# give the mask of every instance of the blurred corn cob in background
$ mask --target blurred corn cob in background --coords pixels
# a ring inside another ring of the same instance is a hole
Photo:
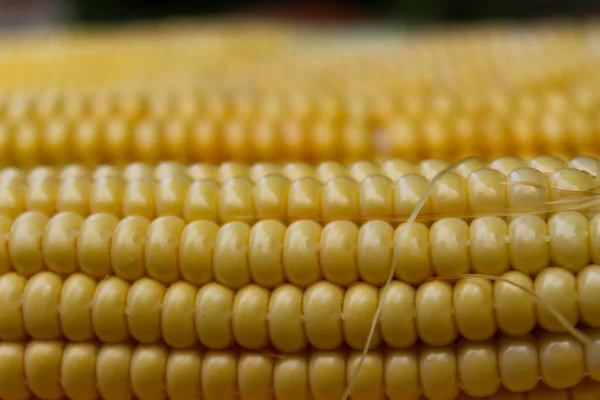
[[[419,31],[353,32],[262,23],[208,22],[199,24],[88,30],[0,38],[0,399],[215,399],[340,400],[349,389],[352,399],[600,399],[600,218],[597,214],[600,167],[600,79],[600,31],[592,25],[486,26]]]
[[[507,26],[468,28],[424,33],[405,31],[357,35],[271,25],[213,24],[200,28],[188,27],[140,28],[107,32],[77,32],[2,39],[0,49],[0,154],[5,165],[60,164],[73,161],[89,164],[141,161],[327,161],[333,159],[352,161],[382,157],[401,157],[416,161],[425,158],[441,158],[452,161],[474,154],[492,158],[509,155],[529,157],[544,153],[562,156],[597,155],[600,150],[595,139],[600,131],[596,69],[599,64],[598,35],[593,27],[542,26],[525,29]]]

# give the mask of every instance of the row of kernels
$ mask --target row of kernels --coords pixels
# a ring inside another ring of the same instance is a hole
[[[533,116],[548,114],[565,116],[569,114],[587,113],[598,106],[597,94],[592,90],[571,93],[552,89],[545,92],[537,93],[525,90],[518,90],[512,93],[500,90],[492,90],[475,93],[465,92],[434,92],[429,94],[417,93],[405,94],[395,102],[381,94],[379,98],[392,104],[388,107],[395,111],[387,115],[392,117],[403,116],[419,119],[424,117],[438,119],[452,118],[453,115],[461,115],[473,119],[483,116],[506,118],[511,115],[518,114]],[[377,111],[373,107],[370,112]]]
[[[400,114],[412,117],[429,116],[443,118],[458,114],[473,116],[484,114],[502,116],[518,113],[529,115],[537,115],[547,113],[587,112],[598,106],[598,99],[597,94],[592,88],[580,87],[576,86],[565,90],[561,88],[550,88],[540,91],[522,90],[511,92],[499,89],[473,93],[456,91],[435,91],[431,93],[422,93],[416,92],[403,95],[399,100],[401,106],[398,110]]]
[[[585,379],[578,385],[568,389],[558,389],[552,388],[541,382],[533,389],[527,392],[517,392],[511,391],[502,387],[500,390],[493,395],[485,398],[489,400],[592,400],[597,398],[600,394],[600,388],[598,388],[596,382],[591,380]],[[469,400],[468,396],[458,397],[457,399]]]
[[[100,398],[154,400],[167,398],[178,400],[203,398],[209,400],[225,400],[258,398],[284,400],[327,400],[341,398],[359,363],[361,356],[359,352],[323,351],[278,357],[261,352],[176,350],[157,345],[143,345],[79,343],[63,343],[51,341],[34,341],[26,343],[0,342],[0,396],[7,400],[25,400],[33,394],[42,400],[58,400],[65,396],[73,400]],[[521,400],[554,399],[594,400],[600,391],[596,366],[587,359],[585,350],[574,340],[565,336],[545,335],[536,343],[532,337],[501,339],[497,342],[462,342],[457,347],[372,351],[367,353],[356,379],[352,394],[353,399],[385,398],[403,400],[421,400],[423,395],[430,400],[446,400],[478,398]]]
[[[291,86],[289,91],[277,91],[256,87],[251,90],[222,90],[203,91],[193,87],[176,90],[155,90],[115,89],[111,91],[85,92],[52,91],[8,94],[0,98],[0,112],[9,120],[22,120],[28,118],[80,117],[84,115],[96,118],[115,116],[129,120],[142,117],[164,119],[168,117],[187,118],[196,116],[245,118],[252,116],[298,118],[311,116],[328,118],[347,113],[358,116],[396,114],[413,116],[432,115],[438,117],[446,117],[454,113],[464,113],[469,116],[484,113],[504,115],[510,112],[539,113],[563,113],[570,110],[590,111],[599,105],[597,95],[592,88],[577,86],[565,88],[549,88],[539,91],[516,91],[510,92],[499,87],[477,93],[463,92],[451,87],[441,90],[404,92],[400,97],[392,90],[367,81],[363,81],[364,89],[330,88],[326,91],[309,90],[301,85]]]
[[[550,154],[569,157],[579,154],[594,154],[599,151],[595,139],[600,126],[599,121],[595,115],[588,116],[581,113],[558,116],[548,114],[537,116],[514,114],[507,118],[487,117],[477,120],[464,116],[458,115],[446,120],[429,117],[415,122],[405,119],[394,119],[389,121],[378,130],[380,136],[386,145],[381,147],[379,154],[388,157],[408,157],[415,159],[432,157],[455,160],[471,155],[479,155],[487,157],[500,157],[510,154],[527,157],[538,154]]]
[[[508,100],[500,95],[500,99],[487,105],[481,100],[460,99],[454,102],[437,95],[430,106],[425,105],[418,95],[396,100],[384,94],[372,95],[354,95],[348,99],[338,99],[325,93],[316,95],[316,99],[299,93],[290,100],[279,100],[276,95],[269,95],[255,101],[239,96],[239,101],[229,99],[217,93],[202,99],[187,95],[175,98],[172,105],[168,99],[155,96],[149,99],[146,107],[133,94],[121,95],[121,99],[110,105],[102,95],[87,105],[79,98],[71,96],[63,100],[67,104],[61,105],[55,100],[46,100],[43,96],[31,105],[7,104],[4,111],[0,108],[0,115],[6,121],[17,124],[36,123],[44,124],[60,121],[78,123],[86,120],[97,121],[100,126],[106,123],[121,123],[128,127],[150,120],[167,130],[188,129],[187,124],[199,119],[217,122],[223,126],[236,121],[256,124],[254,130],[273,129],[282,121],[329,122],[349,120],[358,120],[377,125],[386,125],[400,118],[406,118],[415,122],[413,129],[425,133],[434,130],[446,130],[448,134],[459,128],[460,121],[466,120],[475,127],[485,128],[491,123],[508,125],[505,130],[520,119],[525,119],[542,133],[553,129],[566,130],[587,127],[592,135],[597,127],[597,122],[592,113],[598,106],[597,102],[574,107],[578,100],[557,95],[561,100],[556,104],[546,105],[528,97],[526,92],[520,98]]]
[[[212,120],[293,120],[300,119],[316,121],[348,118],[368,120],[383,120],[404,111],[401,103],[384,94],[372,95],[368,93],[359,93],[347,94],[343,93],[311,92],[290,85],[287,91],[273,92],[256,90],[252,92],[235,91],[228,93],[224,90],[204,93],[199,93],[193,90],[171,93],[166,92],[140,93],[124,91],[109,93],[45,93],[8,96],[0,101],[0,114],[9,122],[39,121],[43,123],[53,119],[64,119],[74,122],[85,117],[99,120],[117,118],[131,123],[149,118],[160,121],[187,121],[197,118],[208,118]]]
[[[100,212],[109,213],[118,217],[135,215],[150,218],[165,216],[183,217],[186,221],[207,220],[224,223],[231,221],[250,221],[275,218],[284,221],[306,218],[317,220],[379,218],[395,220],[406,219],[428,186],[427,178],[414,174],[401,178],[396,185],[388,178],[381,176],[369,177],[361,185],[351,178],[343,176],[335,177],[323,184],[313,178],[299,179],[293,182],[281,175],[268,175],[253,183],[249,178],[233,178],[226,181],[222,186],[210,179],[194,181],[182,176],[167,178],[158,182],[152,179],[140,179],[128,182],[120,178],[108,177],[92,181],[80,177],[60,181],[52,178],[43,178],[27,184],[15,179],[0,180],[0,186],[4,194],[0,200],[0,213],[15,219],[24,212],[33,211],[51,216],[58,212],[73,212],[83,216]],[[445,206],[444,199],[438,199],[438,209]],[[396,191],[392,210],[392,190],[395,186]],[[458,206],[467,206],[465,201]]]
[[[190,160],[213,161],[231,160],[252,161],[328,160],[332,159],[353,160],[369,159],[374,156],[372,134],[368,126],[360,122],[342,122],[339,126],[327,121],[309,124],[297,120],[282,123],[230,121],[223,123],[207,120],[194,120],[189,123],[176,121],[164,124],[154,121],[145,121],[132,125],[125,124],[118,121],[109,121],[105,124],[88,120],[72,125],[57,120],[41,127],[29,122],[12,126],[0,125],[0,151],[6,164],[31,167],[43,162],[51,164],[62,164],[73,161],[95,166],[104,162],[116,162],[139,161],[153,163],[168,160],[186,162]]]
[[[201,145],[210,145],[223,151],[235,151],[246,158],[269,159],[283,156],[275,150],[294,140],[304,144],[298,151],[306,159],[327,159],[341,150],[328,144],[337,137],[351,133],[358,127],[367,132],[369,127],[379,126],[395,147],[381,150],[385,154],[398,155],[402,140],[410,140],[418,154],[400,154],[400,156],[447,157],[455,155],[451,151],[469,151],[487,155],[504,154],[515,144],[521,144],[525,152],[535,153],[535,142],[539,142],[542,152],[570,155],[589,151],[598,128],[598,120],[593,111],[540,112],[535,114],[525,108],[512,113],[471,115],[463,113],[432,114],[414,110],[395,110],[388,101],[373,102],[372,110],[349,110],[331,105],[329,112],[325,105],[319,106],[324,109],[311,116],[299,111],[284,115],[276,108],[253,115],[235,114],[227,117],[223,108],[215,103],[209,111],[201,113],[193,110],[170,113],[166,110],[145,115],[108,114],[101,116],[75,108],[65,115],[53,115],[41,120],[8,115],[3,118],[7,124],[3,129],[10,130],[15,137],[33,137],[43,135],[54,135],[57,142],[61,139],[60,135],[68,135],[77,141],[72,151],[78,156],[86,140],[109,145],[122,142],[135,142],[132,138],[163,133],[167,143],[175,144],[171,138],[191,137],[188,144],[196,144],[195,151],[202,150]],[[247,154],[229,146],[227,137],[243,139],[248,146],[254,142],[240,136],[259,138],[261,147]],[[176,148],[164,148],[165,156],[177,155],[182,162],[194,156],[190,149]],[[13,139],[15,149],[24,147],[23,139]],[[477,140],[483,132],[486,141]],[[103,133],[111,133],[106,139],[102,140]],[[202,154],[211,157],[210,152],[205,150]],[[20,154],[15,154],[15,160],[20,161]],[[338,145],[344,142],[338,139]],[[366,99],[362,103],[369,104]]]
[[[85,218],[73,213],[60,213],[51,218],[36,212],[27,212],[13,221],[5,217],[0,218],[0,236],[3,250],[0,254],[1,272],[15,271],[24,276],[30,276],[45,269],[62,275],[81,271],[98,279],[113,273],[129,281],[133,281],[147,275],[167,284],[182,279],[200,286],[213,280],[235,289],[253,282],[266,287],[275,287],[285,282],[304,287],[323,279],[345,287],[359,280],[380,286],[386,281],[390,268],[394,268],[396,279],[417,285],[434,276],[450,277],[454,275],[472,273],[498,275],[513,269],[534,277],[551,265],[576,273],[591,263],[600,264],[600,255],[597,244],[600,239],[600,216],[589,221],[577,211],[554,214],[547,223],[538,216],[518,216],[509,223],[498,217],[481,217],[468,224],[461,219],[440,219],[429,228],[421,223],[414,223],[402,244],[404,224],[394,228],[386,221],[371,221],[360,226],[348,221],[334,221],[323,226],[312,220],[299,220],[287,227],[279,221],[265,220],[253,225],[235,221],[220,227],[213,222],[203,220],[186,223],[178,217],[166,216],[151,221],[141,216],[131,216],[121,220],[111,214],[99,213]]]
[[[134,123],[113,119],[101,122],[90,119],[71,124],[67,121],[53,120],[41,125],[30,122],[0,125],[0,149],[5,165],[34,166],[40,163],[59,164],[76,161],[90,165],[136,161],[155,163],[165,160],[218,162],[223,160],[256,161],[281,161],[302,160],[306,161],[347,160],[352,161],[377,157],[404,157],[412,160],[435,157],[456,161],[460,156],[481,155],[488,157],[501,157],[509,154],[524,155],[544,153],[569,156],[598,153],[594,139],[599,126],[597,121],[582,115],[573,115],[566,120],[550,115],[536,120],[518,115],[508,122],[493,118],[476,121],[458,116],[450,121],[427,119],[418,126],[406,120],[394,120],[377,129],[361,119],[348,119],[337,121],[322,119],[310,122],[294,120],[276,122],[265,120],[252,121],[238,120],[217,121],[213,119],[174,120],[165,122],[145,120]],[[486,140],[479,140],[482,133]]]
[[[416,163],[403,159],[385,159],[379,162],[363,160],[346,164],[335,161],[329,161],[316,163],[294,162],[279,164],[272,162],[262,162],[251,164],[233,161],[218,164],[202,163],[183,164],[178,162],[163,162],[153,165],[141,162],[133,162],[125,165],[115,164],[102,165],[89,168],[80,164],[70,164],[62,167],[44,166],[37,166],[29,170],[12,167],[0,169],[0,180],[13,179],[29,182],[46,177],[63,180],[71,178],[85,178],[91,180],[109,177],[119,177],[129,181],[145,178],[159,180],[177,176],[187,177],[192,180],[213,179],[223,183],[230,178],[245,177],[255,182],[268,175],[279,174],[293,181],[302,178],[314,178],[323,183],[336,176],[347,176],[360,183],[370,176],[383,175],[395,181],[407,174],[420,174],[430,180],[452,164],[441,159],[429,159]],[[509,175],[518,169],[530,167],[546,175],[551,175],[561,169],[574,169],[586,172],[595,177],[600,172],[600,160],[590,157],[577,157],[566,161],[557,157],[546,155],[527,160],[514,157],[502,157],[489,161],[477,158],[468,158],[457,164],[453,171],[467,179],[472,172],[486,168],[495,170],[505,175]]]
[[[216,92],[202,95],[186,93],[170,98],[159,93],[149,95],[144,98],[133,93],[114,94],[112,99],[107,95],[100,92],[87,99],[82,95],[72,94],[63,98],[42,97],[30,99],[22,98],[8,99],[4,111],[0,102],[0,113],[6,121],[13,123],[34,122],[45,123],[56,119],[75,122],[82,119],[89,119],[103,121],[115,119],[128,123],[150,120],[160,122],[189,122],[199,118],[204,118],[214,121],[263,121],[270,122],[286,120],[323,121],[340,120],[346,118],[369,120],[377,110],[368,110],[362,101],[360,107],[347,108],[353,104],[347,104],[326,93],[311,96],[303,93],[295,93],[291,91],[286,94],[261,94],[262,98],[252,99],[250,94],[239,93],[232,96]],[[381,113],[387,110],[385,102],[380,108],[386,107]]]
[[[371,344],[373,348],[381,343],[396,348],[406,348],[420,341],[433,346],[451,345],[459,336],[472,340],[488,340],[498,331],[515,336],[529,333],[537,326],[552,332],[569,332],[548,308],[549,304],[562,315],[569,324],[576,325],[580,320],[588,326],[600,328],[600,314],[597,310],[600,266],[589,266],[576,277],[563,269],[547,268],[534,281],[525,275],[514,271],[501,275],[502,279],[493,283],[483,278],[462,278],[454,286],[444,281],[427,282],[416,289],[402,281],[393,281],[384,294],[375,286],[359,282],[346,289],[325,281],[316,283],[303,290],[290,284],[280,285],[272,291],[253,283],[235,291],[217,283],[210,283],[198,288],[186,282],[178,282],[168,286],[149,278],[141,278],[131,284],[120,278],[109,277],[98,282],[83,274],[73,274],[64,280],[52,272],[41,272],[27,279],[14,273],[0,275],[1,303],[5,310],[0,317],[0,336],[1,340],[56,339],[63,337],[76,341],[97,339],[103,342],[118,342],[132,338],[142,343],[164,342],[173,348],[190,348],[200,343],[209,349],[227,349],[234,345],[256,350],[272,346],[280,352],[295,352],[305,350],[307,346],[331,351],[345,344],[355,349],[365,348],[378,304],[383,301],[382,309]]]
[[[405,174],[395,181],[383,175],[368,175],[360,182],[350,177],[331,171],[334,175],[324,183],[310,177],[291,180],[281,174],[269,174],[266,169],[257,171],[266,175],[255,182],[245,177],[230,178],[221,184],[212,179],[192,180],[181,173],[158,181],[151,178],[141,178],[129,181],[117,176],[119,172],[111,167],[96,171],[105,175],[92,180],[77,177],[62,179],[42,175],[26,183],[6,170],[6,178],[0,180],[0,187],[3,193],[0,203],[0,214],[14,218],[28,211],[36,211],[51,216],[58,212],[73,212],[85,216],[94,213],[109,213],[119,217],[135,215],[151,218],[163,216],[174,216],[190,221],[203,219],[224,223],[232,221],[248,221],[275,219],[285,222],[301,219],[313,219],[318,221],[345,220],[361,221],[379,219],[395,222],[406,220],[430,186],[430,181],[421,174]],[[507,176],[492,169],[482,168],[472,172],[467,178],[450,171],[433,187],[426,202],[419,213],[421,220],[430,221],[446,217],[468,218],[483,215],[511,216],[521,213],[545,214],[559,211],[563,208],[587,211],[595,208],[595,178],[586,172],[574,169],[561,169],[548,176],[532,168],[519,168]],[[570,205],[554,204],[550,202],[569,197]],[[301,167],[287,172],[301,174],[305,171]]]

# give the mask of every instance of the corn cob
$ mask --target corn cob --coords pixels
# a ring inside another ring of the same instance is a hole
[[[286,282],[303,287],[324,279],[345,288],[359,279],[380,287],[385,281],[391,264],[394,248],[400,255],[392,266],[398,279],[417,285],[432,277],[471,273],[498,275],[512,269],[534,276],[549,266],[556,266],[577,273],[591,263],[599,264],[600,215],[589,220],[579,212],[569,211],[554,214],[547,222],[537,216],[527,215],[516,217],[508,223],[497,217],[479,217],[468,224],[461,219],[449,218],[436,221],[430,228],[420,222],[411,226],[406,242],[400,243],[400,233],[405,225],[394,228],[386,221],[370,221],[360,226],[348,221],[335,221],[322,226],[311,220],[296,221],[288,227],[276,220],[264,220],[252,226],[242,222],[232,222],[219,227],[211,221],[195,221],[187,224],[180,218],[167,216],[151,221],[134,215],[121,220],[111,214],[94,214],[84,219],[73,212],[60,213],[49,219],[43,214],[34,211],[23,214],[14,221],[0,216],[3,247],[0,272],[13,271],[28,277],[46,269],[62,275],[81,271],[95,278],[102,278],[112,273],[131,282],[147,275],[167,285],[181,279],[200,286],[214,280],[235,290],[253,282],[271,289]]]
[[[0,97],[0,163],[33,169],[0,171],[0,307],[0,388],[0,398],[140,398],[338,399],[351,382],[380,299],[385,299],[372,347],[354,385],[351,398],[445,399],[598,399],[596,350],[599,334],[593,330],[591,348],[563,334],[571,324],[600,328],[596,297],[599,265],[596,199],[598,161],[582,156],[567,162],[557,157],[515,158],[547,153],[566,157],[600,152],[594,139],[598,132],[597,31],[554,27],[521,32],[518,46],[506,28],[459,30],[385,41],[381,47],[344,40],[332,43],[296,32],[269,30],[266,35],[219,26],[216,31],[62,36],[42,46],[26,40],[0,47],[0,86],[9,91]],[[398,232],[431,181],[449,163],[439,160],[415,161],[433,157],[449,161],[472,154],[503,159],[465,163],[441,181],[403,243]],[[469,276],[453,284],[430,277],[472,274],[497,275],[532,291],[541,301],[505,281]],[[345,161],[405,157],[387,162],[246,165],[239,162]],[[164,160],[237,163],[148,166]],[[77,162],[97,169],[36,167]],[[391,267],[397,280],[381,293]],[[562,324],[545,306],[553,306],[567,321]],[[259,352],[273,347],[283,355]],[[527,180],[529,185],[503,184]],[[68,343],[37,341],[67,339]]]
[[[13,218],[28,210],[35,210],[50,216],[57,212],[70,211],[86,216],[92,213],[107,212],[118,217],[136,215],[152,218],[156,216],[182,216],[186,221],[207,220],[223,223],[236,220],[247,221],[266,219],[276,219],[286,222],[298,219],[339,220],[385,219],[395,221],[406,219],[440,168],[445,168],[445,163],[433,160],[423,164],[419,174],[401,170],[403,162],[399,161],[387,171],[387,176],[379,174],[376,163],[356,163],[347,177],[342,165],[322,164],[312,178],[311,167],[304,164],[292,164],[285,168],[285,175],[270,172],[277,168],[262,165],[251,172],[255,181],[243,175],[244,165],[230,164],[221,168],[222,185],[214,179],[203,179],[209,172],[210,167],[198,166],[187,171],[202,179],[190,180],[179,165],[162,164],[153,174],[162,178],[158,182],[149,177],[151,169],[143,164],[132,165],[122,172],[107,166],[97,169],[90,180],[86,169],[76,166],[65,168],[57,179],[54,170],[47,168],[36,168],[26,175],[19,170],[7,169],[0,172],[0,186],[4,194],[0,202],[0,213]],[[543,213],[561,208],[548,203],[566,197],[575,197],[572,207],[579,205],[576,195],[579,191],[582,207],[594,194],[596,179],[588,171],[593,169],[594,159],[575,159],[572,164],[578,168],[561,168],[547,174],[536,169],[518,166],[523,160],[503,160],[505,164],[497,163],[496,168],[507,169],[506,163],[511,163],[515,169],[507,175],[476,162],[460,170],[466,177],[454,172],[445,175],[433,191],[421,214],[422,219],[432,215],[466,217],[505,211]]]
[[[213,399],[258,398],[273,396],[279,399],[304,398],[326,399],[339,398],[360,356],[358,352],[340,350],[324,351],[279,357],[257,352],[176,350],[157,345],[143,345],[79,343],[65,343],[50,341],[31,341],[26,344],[15,342],[0,342],[0,366],[1,370],[0,393],[6,399],[24,399],[32,393],[43,400],[59,399],[65,395],[73,399],[98,397],[120,399],[135,397],[142,400],[169,398],[175,399],[202,398]],[[419,399],[422,393],[430,400],[450,400],[459,398],[462,389],[467,395],[479,397],[493,396],[504,386],[518,393],[525,393],[546,388],[578,390],[581,384],[597,393],[598,371],[594,361],[575,340],[563,335],[545,334],[539,337],[501,338],[496,342],[461,342],[455,347],[424,347],[420,349],[396,350],[387,349],[369,352],[357,382],[354,398],[381,398],[386,394],[392,399]]]
[[[499,330],[510,335],[524,335],[538,326],[550,332],[564,332],[567,328],[546,308],[549,303],[573,325],[580,321],[591,327],[600,327],[600,314],[596,307],[600,266],[589,266],[575,276],[560,268],[545,268],[534,280],[519,272],[509,272],[501,276],[504,280],[493,284],[482,278],[463,278],[454,286],[442,281],[427,282],[416,289],[402,281],[393,281],[384,295],[375,287],[363,282],[354,284],[346,290],[329,282],[317,282],[304,290],[288,284],[281,284],[272,292],[253,283],[235,291],[217,283],[209,283],[198,289],[187,282],[178,282],[168,286],[149,278],[141,278],[130,284],[120,278],[110,277],[98,282],[82,274],[74,274],[64,280],[55,274],[47,272],[38,273],[28,280],[14,273],[0,275],[0,285],[3,295],[0,299],[5,311],[0,319],[0,339],[9,340],[66,338],[75,341],[98,339],[103,342],[115,342],[133,339],[142,343],[153,343],[159,340],[174,348],[188,348],[200,343],[209,349],[227,349],[234,345],[253,350],[262,349],[270,345],[283,352],[305,351],[307,344],[316,349],[331,350],[346,344],[355,350],[364,348],[378,302],[384,301],[373,346],[383,342],[392,347],[402,348],[413,345],[419,340],[431,345],[449,345],[460,336],[473,340],[488,340]],[[514,282],[534,292],[539,298],[539,302],[508,282]]]
[[[461,157],[461,151],[488,156],[535,154],[541,152],[572,154],[599,151],[593,140],[599,127],[593,112],[598,105],[596,69],[599,61],[595,50],[599,32],[579,27],[562,28],[559,34],[538,26],[527,33],[526,44],[515,44],[511,29],[477,29],[441,34],[382,35],[364,44],[354,39],[327,41],[328,31],[311,32],[295,28],[278,31],[270,38],[262,32],[253,44],[231,34],[200,31],[163,35],[146,31],[138,36],[114,32],[110,34],[61,34],[49,40],[16,39],[3,45],[0,84],[7,91],[0,99],[0,114],[15,130],[16,145],[4,146],[17,163],[33,165],[43,162],[63,163],[69,159],[68,148],[61,148],[73,134],[75,155],[81,161],[130,161],[134,159],[224,159],[317,158],[351,158],[378,155],[414,157]],[[216,145],[214,132],[204,146],[189,146],[194,140],[180,141],[187,125],[199,120],[234,126],[225,129],[224,142]],[[271,128],[272,121],[286,125],[301,121],[320,126],[335,122],[337,127],[290,133],[285,127]],[[286,138],[282,152],[274,144],[280,136]],[[36,125],[55,133],[41,136]],[[480,141],[478,131],[490,140]],[[163,137],[167,139],[164,148],[159,145]],[[337,140],[346,133],[346,141]]]

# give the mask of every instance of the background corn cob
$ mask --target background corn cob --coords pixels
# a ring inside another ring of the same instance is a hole
[[[430,33],[390,31],[357,40],[355,36],[341,37],[334,31],[278,26],[235,28],[216,26],[153,29],[145,27],[111,32],[59,32],[49,37],[4,38],[0,58],[0,117],[0,153],[7,164],[34,166],[41,163],[62,164],[75,161],[93,164],[140,160],[155,162],[164,160],[193,161],[352,160],[399,156],[413,160],[436,157],[452,161],[467,155],[494,157],[508,155],[533,156],[544,152],[568,157],[583,154],[596,155],[600,151],[594,139],[600,126],[595,112],[598,107],[597,51],[598,33],[592,26],[534,26],[529,29],[507,26],[466,28]]]

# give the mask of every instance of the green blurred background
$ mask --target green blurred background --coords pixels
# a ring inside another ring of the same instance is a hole
[[[485,19],[522,19],[552,16],[567,17],[587,17],[600,9],[600,0],[444,0],[381,0],[361,1],[355,0],[271,1],[181,0],[69,0],[75,13],[75,18],[80,21],[118,21],[146,19],[160,19],[171,16],[180,17],[232,14],[270,16],[307,20],[329,21],[380,20],[398,21],[400,20],[461,22]]]
[[[162,20],[170,18],[187,18],[233,16],[273,18],[287,20],[324,23],[333,22],[363,22],[379,24],[430,23],[434,24],[488,20],[523,20],[549,17],[565,19],[594,17],[600,10],[600,0],[386,0],[197,0],[0,0],[0,30],[23,29],[71,24],[107,23],[112,24],[123,22]]]

